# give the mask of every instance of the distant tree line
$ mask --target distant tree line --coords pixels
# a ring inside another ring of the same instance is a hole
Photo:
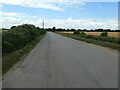
[[[44,30],[38,27],[33,26],[35,25],[29,24],[25,24],[17,26],[13,26],[8,30],[6,32],[6,28],[5,31],[3,29],[2,36],[2,52],[3,56],[16,50],[18,50],[22,48],[27,44],[36,39],[37,37],[46,33],[46,30]]]
[[[56,29],[55,27],[51,28],[46,28],[47,31],[80,31],[93,32],[104,32],[102,31],[109,32],[120,32],[120,30],[116,30],[106,29],[93,29],[89,30],[85,29],[66,29],[60,28]]]
[[[4,28],[1,29],[4,30],[8,30],[10,29]]]

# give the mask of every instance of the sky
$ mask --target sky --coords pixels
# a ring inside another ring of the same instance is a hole
[[[51,28],[55,26],[57,28],[62,28],[69,29],[73,28],[78,29],[96,29],[100,28],[109,29],[118,29],[118,2],[106,1],[108,2],[95,2],[89,1],[83,2],[83,0],[79,1],[81,0],[1,0],[0,3],[0,22],[1,20],[0,28],[9,28],[12,26],[14,26],[24,24],[34,24],[34,25],[42,28],[42,19],[44,19],[45,23],[45,28]]]

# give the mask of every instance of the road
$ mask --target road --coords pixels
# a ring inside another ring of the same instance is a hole
[[[3,82],[3,88],[117,88],[118,86],[118,54],[116,53],[103,48],[97,47],[93,45],[89,44],[66,37],[56,34],[49,32],[46,35],[30,53],[20,65],[15,70],[10,72],[4,77]]]

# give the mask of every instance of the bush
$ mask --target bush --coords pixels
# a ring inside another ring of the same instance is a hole
[[[45,34],[46,32],[45,30],[38,28],[40,27],[35,27],[34,25],[28,24],[22,24],[24,25],[16,26],[11,27],[11,29],[7,31],[3,31],[2,34],[2,44],[3,48],[2,51],[3,57],[6,53],[10,53],[16,50],[18,50],[22,48],[27,44],[34,40],[39,36]]]
[[[81,33],[78,31],[74,31],[75,36],[76,35],[79,35]]]
[[[103,32],[102,31],[101,36],[106,36],[107,38],[108,32]]]
[[[82,35],[86,35],[86,33],[84,32],[79,33]]]

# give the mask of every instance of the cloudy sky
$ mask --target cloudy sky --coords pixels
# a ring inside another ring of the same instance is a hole
[[[70,28],[83,29],[94,29],[98,28],[111,29],[117,29],[118,27],[118,4],[117,0],[114,0],[114,2],[110,1],[110,0],[106,2],[97,2],[89,1],[89,2],[84,0],[84,3],[83,0],[0,0],[0,22],[1,20],[0,28],[9,28],[14,25],[19,25],[25,23],[33,24],[37,26],[42,27],[42,19],[46,20],[45,21],[45,26],[46,28],[50,28],[54,26],[57,28],[67,28],[72,29]]]

